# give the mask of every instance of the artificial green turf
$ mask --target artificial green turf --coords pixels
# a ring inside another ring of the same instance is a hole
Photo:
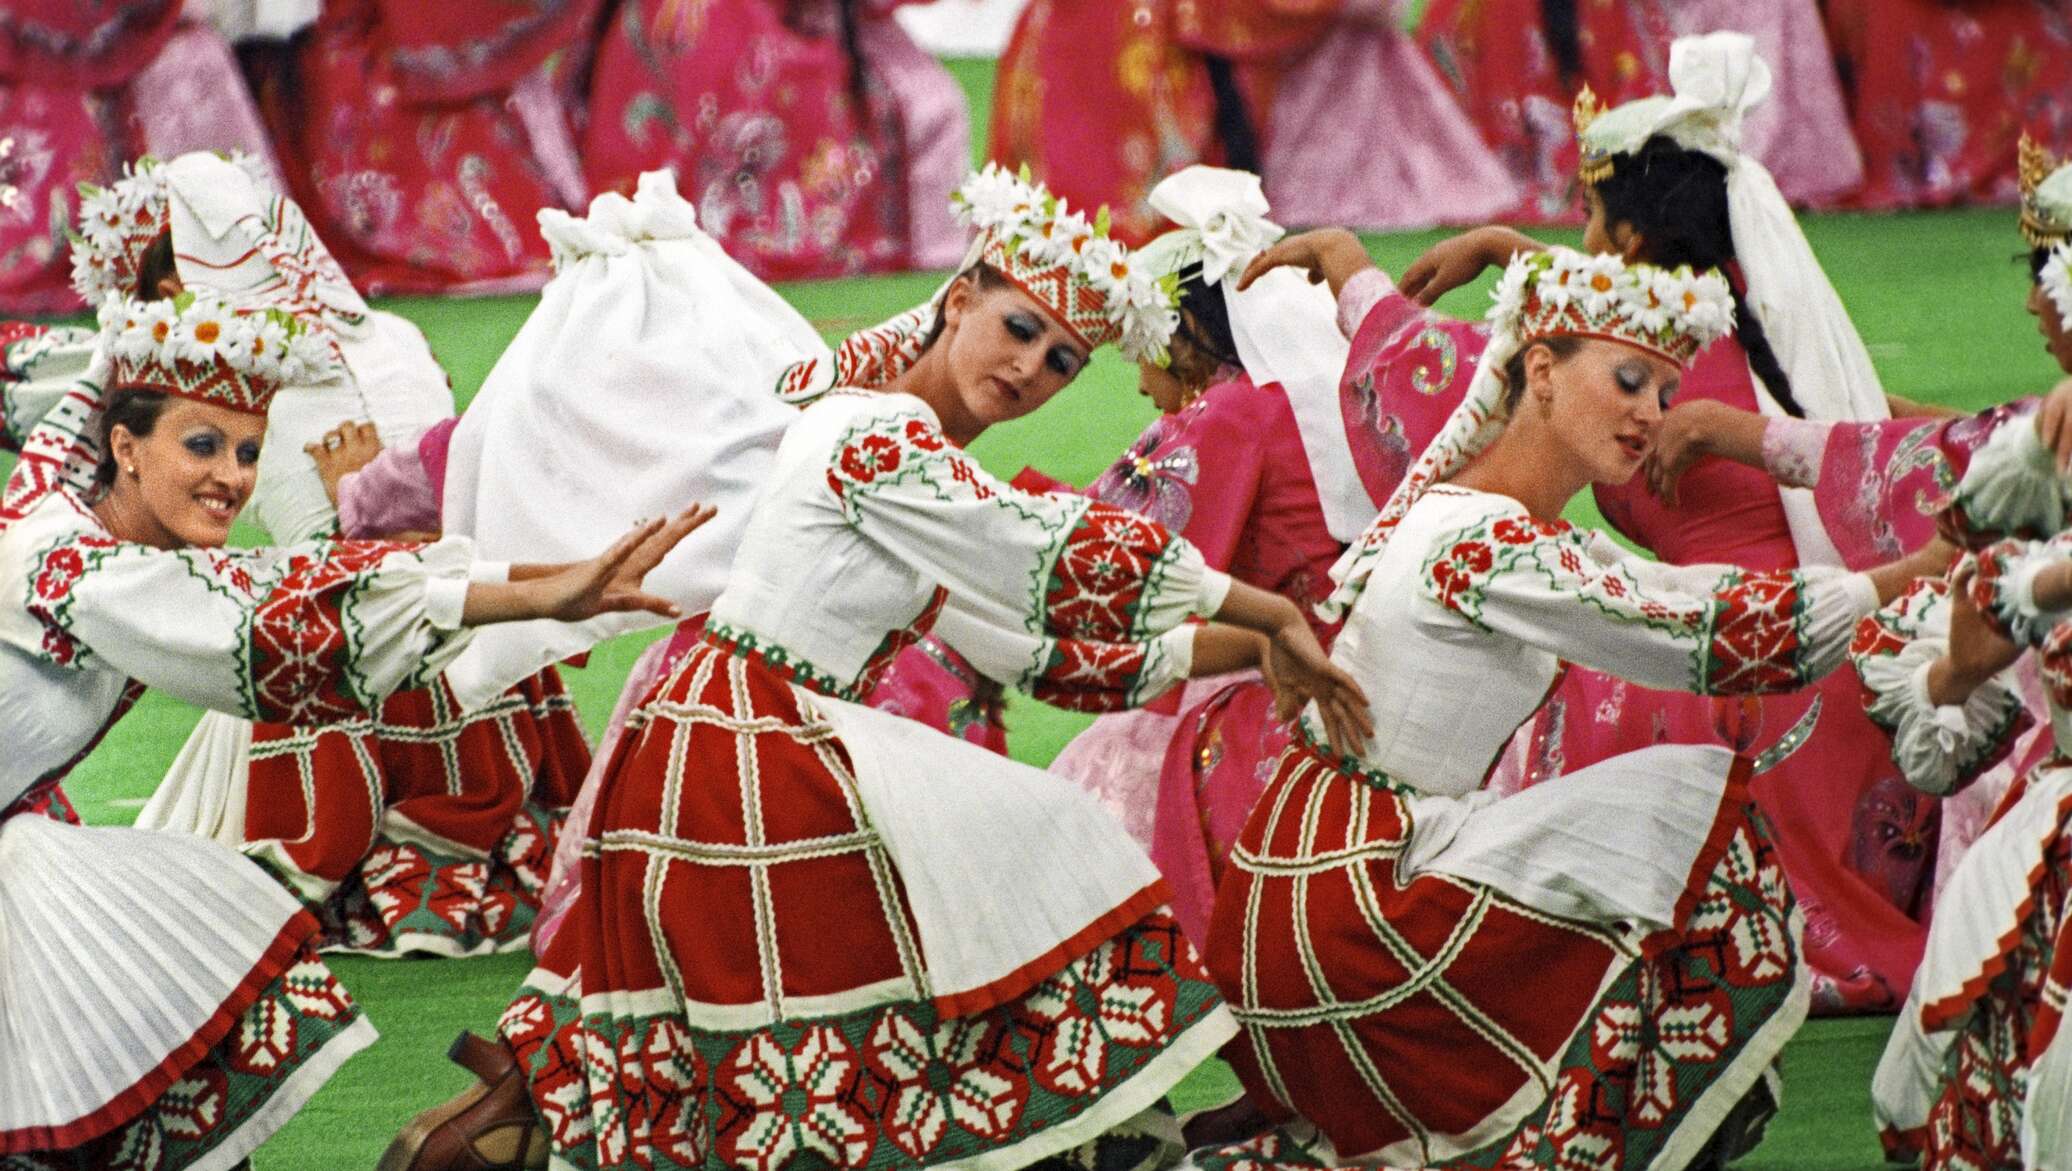
[[[2048,389],[2058,376],[2021,304],[2028,288],[2011,209],[1913,215],[1808,217],[1807,230],[1870,347],[1888,391],[1910,398],[1971,408]],[[371,1166],[388,1139],[412,1114],[460,1089],[468,1077],[443,1059],[445,1047],[459,1028],[487,1031],[531,961],[524,955],[480,959],[386,962],[341,956],[332,965],[385,1034],[376,1046],[350,1063],[255,1159],[259,1171],[318,1171]],[[1868,1080],[1890,1022],[1888,1018],[1813,1022],[1785,1053],[1786,1107],[1762,1149],[1738,1166],[1750,1171],[1861,1171],[1881,1165],[1868,1114]],[[1132,440],[1154,412],[1134,391],[1134,371],[1105,349],[1081,378],[1038,416],[997,428],[973,447],[989,471],[1008,476],[1027,463],[1079,484],[1087,482]],[[129,823],[183,742],[199,713],[152,692],[68,781],[68,790],[90,823]],[[535,301],[533,297],[469,300],[405,299],[384,304],[419,323],[452,376],[458,399],[465,405]],[[790,285],[781,291],[831,336],[880,320],[929,296],[942,276],[924,274]],[[607,717],[622,681],[648,634],[599,647],[586,669],[565,672],[592,735]],[[1020,699],[1009,706],[1010,741],[1017,758],[1044,764],[1087,720]],[[973,99],[974,138],[983,138],[991,80],[990,64],[953,62],[951,68]],[[1442,234],[1424,232],[1371,238],[1370,249],[1395,272]],[[1175,1097],[1182,1110],[1208,1101],[1232,1083],[1227,1067],[1211,1062],[1181,1086]],[[1486,303],[1487,281],[1446,298],[1442,310],[1477,315]],[[1586,497],[1570,512],[1587,524],[1597,519]]]
[[[1885,217],[1810,218],[1808,230],[1857,319],[1889,390],[1907,397],[1972,407],[2047,389],[2057,377],[2022,306],[2027,274],[2009,259],[2016,248],[2011,212],[1980,211]],[[444,1062],[444,1047],[459,1028],[488,1029],[530,963],[525,955],[489,959],[389,962],[340,957],[334,965],[385,1035],[377,1046],[351,1063],[257,1158],[260,1171],[368,1166],[408,1116],[464,1085],[466,1076]],[[1860,1171],[1880,1165],[1868,1115],[1868,1078],[1889,1023],[1883,1018],[1813,1023],[1786,1052],[1787,1106],[1765,1146],[1740,1166],[1765,1171]],[[1080,379],[1039,415],[996,429],[974,447],[985,466],[1003,475],[1030,463],[1076,483],[1090,480],[1152,417],[1151,407],[1134,391],[1133,370],[1104,350]],[[127,823],[169,763],[198,715],[193,709],[155,693],[146,698],[67,784],[90,822]],[[524,319],[531,297],[472,301],[402,300],[387,304],[422,325],[465,403]],[[883,318],[928,296],[939,274],[787,285],[785,295],[831,335]],[[596,732],[644,638],[637,635],[600,648],[586,669],[566,672],[586,722]],[[1043,764],[1086,720],[1021,700],[1009,709],[1014,755]],[[1372,239],[1373,252],[1398,270],[1437,235],[1422,233]],[[1189,1079],[1179,1094],[1182,1107],[1204,1101],[1229,1082],[1228,1069],[1213,1063]],[[1456,292],[1442,307],[1461,314],[1479,312],[1485,290]],[[1594,519],[1585,500],[1575,510],[1579,519]]]

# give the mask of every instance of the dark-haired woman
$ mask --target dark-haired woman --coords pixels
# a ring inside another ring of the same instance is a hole
[[[1216,616],[1270,637],[1281,683],[1322,695],[1332,736],[1357,737],[1356,697],[1292,604],[1208,568],[1196,548],[1146,517],[1087,499],[1028,495],[988,476],[960,448],[988,425],[1031,414],[1078,376],[1094,345],[1116,339],[1129,357],[1156,355],[1171,334],[1171,301],[1121,247],[1039,190],[991,169],[961,193],[983,240],[979,261],[949,285],[920,354],[881,391],[832,388],[789,427],[699,643],[635,713],[589,823],[581,890],[564,926],[501,1019],[502,1044],[465,1045],[461,1053],[490,1086],[423,1114],[390,1150],[394,1171],[482,1167],[491,1144],[515,1167],[545,1162],[782,1168],[799,1160],[875,1170],[957,1165],[1011,1169],[1094,1143],[1145,1111],[1234,1031],[1192,948],[1174,927],[1155,868],[1093,801],[1059,779],[855,702],[893,654],[933,628],[982,668],[1045,699],[1102,710],[1144,701],[1183,676],[1199,655],[1189,615]],[[1134,1165],[1161,1145],[1139,1133],[1122,1165]]]
[[[739,262],[764,280],[820,278],[919,267],[952,268],[961,253],[964,235],[944,212],[947,197],[969,167],[969,125],[961,89],[942,66],[917,48],[893,19],[895,9],[918,0],[724,0],[689,5],[672,0],[624,0],[609,14],[593,69],[581,164],[591,190],[631,193],[642,172],[671,167],[704,228]]]
[[[152,303],[114,297],[102,308],[103,352],[95,375],[48,414],[25,440],[0,512],[0,561],[7,586],[0,621],[0,877],[0,1001],[8,1005],[0,1052],[10,1091],[0,1097],[0,1160],[37,1171],[80,1171],[137,1164],[218,1171],[238,1165],[375,1035],[312,949],[317,920],[265,870],[217,844],[189,836],[80,825],[59,785],[148,686],[244,718],[330,724],[359,718],[393,691],[421,685],[464,645],[466,627],[536,617],[579,619],[604,611],[669,608],[640,592],[641,576],[707,514],[697,511],[635,533],[601,558],[562,568],[478,563],[465,540],[421,546],[357,541],[231,552],[221,546],[253,487],[269,402],[283,383],[320,376],[328,351],[285,314],[239,310],[209,295]]]
[[[1677,41],[1671,52],[1678,95],[1640,100],[1599,115],[1581,137],[1591,248],[1628,256],[1725,266],[1735,284],[1739,331],[1694,361],[1642,476],[1594,489],[1603,514],[1622,533],[1671,563],[1724,562],[1761,570],[1827,565],[1863,568],[1892,559],[1929,541],[1935,522],[1900,491],[1958,473],[1987,429],[1918,419],[1881,426],[1913,439],[1922,466],[1895,459],[1881,480],[1857,479],[1872,506],[1826,510],[1804,484],[1818,471],[1790,466],[1794,418],[1843,423],[1882,419],[1890,408],[1857,336],[1781,198],[1756,161],[1739,156],[1731,135],[1769,81],[1746,36],[1716,34]],[[1655,742],[1725,743],[1745,751],[1791,751],[1754,786],[1776,824],[1777,848],[1808,915],[1806,958],[1816,974],[1815,1007],[1825,1011],[1889,1008],[1903,995],[1919,958],[1933,874],[1937,810],[1900,781],[1881,733],[1859,714],[1854,680],[1843,670],[1805,693],[1734,704],[1660,693],[1580,669],[1566,676],[1546,707],[1525,756],[1506,767],[1508,783],[1528,783]],[[1354,448],[1377,444],[1415,452],[1428,434],[1433,403],[1458,392],[1458,371],[1481,345],[1473,329],[1434,318],[1418,306],[1514,251],[1538,246],[1519,234],[1492,228],[1441,245],[1406,272],[1403,291],[1381,278],[1350,275],[1365,260],[1341,243],[1334,281],[1365,315],[1343,392]],[[1689,421],[1727,411],[1755,431],[1756,467],[1705,455],[1683,432]],[[1729,196],[1727,159],[1738,160],[1739,202]],[[1762,437],[1775,434],[1766,463]]]
[[[1086,491],[1095,498],[1140,512],[1196,543],[1212,567],[1294,601],[1309,615],[1329,592],[1329,569],[1376,508],[1355,471],[1338,422],[1337,381],[1347,351],[1329,295],[1290,274],[1240,295],[1231,289],[1253,256],[1279,235],[1256,177],[1235,171],[1193,166],[1166,179],[1151,192],[1150,207],[1180,225],[1139,252],[1146,271],[1179,279],[1181,317],[1167,366],[1140,362],[1139,385],[1162,413]],[[1173,913],[1193,941],[1205,941],[1214,890],[1229,848],[1264,783],[1257,767],[1287,744],[1268,686],[1250,672],[1195,680],[1139,710],[1104,715],[1065,747],[1048,768],[1095,794],[1147,850],[1173,889]],[[1311,617],[1312,627],[1327,647],[1337,627]]]

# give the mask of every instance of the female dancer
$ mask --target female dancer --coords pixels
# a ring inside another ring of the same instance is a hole
[[[295,318],[189,295],[162,303],[110,298],[103,308],[103,364],[28,436],[0,508],[0,566],[10,586],[0,625],[0,729],[10,749],[0,783],[0,997],[9,1009],[0,1055],[11,1089],[0,1101],[0,1157],[37,1170],[113,1167],[152,1151],[162,1167],[221,1169],[237,1164],[299,1108],[374,1032],[310,948],[317,922],[260,867],[195,837],[80,826],[58,785],[148,685],[250,719],[334,721],[356,718],[394,690],[421,685],[466,642],[461,628],[507,620],[669,607],[639,591],[640,576],[706,515],[698,511],[635,531],[602,557],[569,567],[478,564],[465,541],[421,546],[348,542],[239,553],[220,548],[252,487],[269,401],[281,384],[316,376],[329,355]]]
[[[462,712],[441,682],[383,704],[374,722],[324,729],[249,722],[220,711],[207,712],[137,822],[139,828],[199,833],[268,858],[300,894],[323,907],[324,946],[382,954],[458,954],[524,944],[558,821],[589,756],[558,676],[550,668],[491,701]],[[74,267],[82,295],[98,300],[112,290],[157,300],[177,294],[190,281],[250,302],[272,305],[311,321],[334,359],[322,374],[286,387],[273,401],[249,511],[272,539],[287,544],[333,533],[338,517],[303,447],[341,416],[372,419],[374,428],[394,438],[413,436],[452,412],[450,385],[415,325],[365,304],[295,205],[253,175],[249,164],[199,152],[163,163],[145,159],[122,182],[88,195]]]
[[[1936,795],[1963,788],[2011,744],[2027,714],[2006,668],[2031,647],[2046,684],[2049,735],[2057,752],[2025,769],[1943,891],[1921,967],[1879,1066],[1872,1097],[1888,1156],[1939,1171],[1963,1167],[2055,1169],[2072,1148],[2072,1102],[2060,1022],[2072,976],[2072,770],[2063,766],[2072,731],[2066,708],[2072,681],[2072,627],[2062,619],[2072,605],[2064,490],[2056,474],[2072,444],[2072,415],[2062,389],[2033,414],[2006,419],[1977,454],[1957,491],[1945,524],[1983,546],[1996,535],[2055,533],[2049,542],[2008,540],[1987,547],[1944,588],[1919,589],[1866,623],[1853,649],[1871,715],[1894,732],[1894,758],[1911,784]],[[2072,370],[2072,165],[2037,180],[2025,175],[2022,219],[2034,280],[2028,305],[2060,369]]]
[[[982,238],[981,260],[951,285],[920,357],[882,392],[832,391],[805,409],[788,433],[700,643],[636,712],[589,825],[582,889],[565,925],[500,1022],[503,1043],[460,1047],[489,1085],[426,1113],[396,1142],[387,1167],[480,1167],[479,1136],[500,1141],[506,1167],[557,1158],[684,1168],[718,1160],[776,1166],[797,1155],[870,1168],[972,1161],[1009,1169],[1092,1142],[1145,1110],[1231,1035],[1231,1025],[1163,905],[1164,886],[1128,837],[1072,786],[932,730],[852,703],[888,656],[933,626],[984,670],[1047,699],[1100,709],[1142,702],[1182,676],[1197,653],[1188,615],[1211,615],[1269,635],[1281,682],[1322,697],[1325,726],[1345,743],[1365,732],[1349,679],[1329,667],[1294,604],[1207,569],[1198,550],[1142,516],[1084,499],[1027,495],[989,477],[958,448],[987,425],[1033,412],[1079,373],[1094,345],[1118,339],[1131,357],[1162,352],[1174,322],[1168,292],[1136,271],[1128,253],[1050,197],[992,169],[961,193]]]
[[[1718,746],[1662,745],[1612,758],[1553,783],[1501,798],[1483,789],[1488,770],[1513,731],[1539,707],[1566,661],[1694,694],[1750,694],[1802,687],[1839,664],[1856,621],[1911,580],[1911,564],[1860,573],[1663,565],[1629,557],[1557,519],[1587,483],[1620,483],[1638,471],[1693,353],[1729,327],[1733,306],[1725,278],[1554,249],[1515,258],[1498,288],[1491,335],[1468,395],[1377,520],[1334,571],[1345,625],[1331,655],[1373,696],[1374,743],[1352,754],[1325,748],[1312,712],[1244,828],[1217,896],[1208,963],[1245,1031],[1228,1053],[1253,1100],[1286,1125],[1251,1143],[1195,1156],[1199,1166],[1371,1162],[1437,1168],[1604,1163],[1677,1169],[1739,1154],[1769,1106],[1763,1079],[1806,1011],[1809,983],[1798,957],[1800,922],[1748,790],[1752,762]]]
[[[1733,266],[1739,344],[1721,344],[1698,358],[1640,478],[1594,488],[1599,505],[1614,527],[1669,562],[1722,561],[1764,571],[1825,564],[1865,569],[1919,547],[1933,536],[1933,513],[1899,490],[1952,482],[1984,432],[1967,424],[1885,420],[1886,411],[1917,409],[1884,395],[1862,344],[1767,172],[1735,147],[1740,119],[1768,90],[1768,73],[1747,37],[1724,33],[1678,40],[1671,51],[1676,94],[1639,100],[1601,114],[1581,101],[1583,170],[1591,216],[1584,243],[1593,250],[1659,261]],[[1694,696],[1651,693],[1615,676],[1570,672],[1541,716],[1522,772],[1531,781],[1658,742],[1723,743],[1750,752],[1797,740],[1790,734],[1812,720],[1812,738],[1754,784],[1808,922],[1807,957],[1816,974],[1815,1004],[1824,1011],[1888,1008],[1902,996],[1919,956],[1931,883],[1936,810],[1898,779],[1883,734],[1858,714],[1855,680],[1840,672],[1804,693],[1729,705]],[[1418,450],[1405,428],[1432,414],[1416,384],[1449,383],[1437,398],[1459,393],[1458,369],[1476,338],[1460,327],[1436,327],[1378,274],[1351,285],[1365,254],[1328,240],[1283,242],[1283,254],[1307,266],[1331,268],[1338,288],[1375,306],[1355,343],[1346,404],[1356,443]],[[1827,463],[1858,460],[1853,479],[1836,467],[1795,468],[1775,453],[1754,467],[1704,455],[1689,433],[1728,410],[1763,436],[1765,420],[1794,415],[1822,422],[1880,420],[1886,447],[1833,446]],[[1488,229],[1443,244],[1405,273],[1405,292],[1426,300],[1534,241],[1504,229]],[[1823,497],[1801,486],[1814,480],[1830,486]],[[1868,465],[1876,449],[1890,453],[1889,463]]]
[[[487,292],[535,289],[546,279],[548,255],[531,225],[539,209],[579,204],[585,193],[566,109],[574,56],[587,51],[599,0],[545,0],[525,4],[430,5],[394,0],[334,0],[322,5],[313,28],[274,50],[253,54],[259,101],[297,201],[308,211],[358,284],[374,292]]]
[[[1347,448],[1335,398],[1346,349],[1329,295],[1288,272],[1235,293],[1244,266],[1282,231],[1263,217],[1268,207],[1256,176],[1193,166],[1166,179],[1150,194],[1152,208],[1181,226],[1140,251],[1136,261],[1149,273],[1178,280],[1180,316],[1168,365],[1140,362],[1140,386],[1164,412],[1087,491],[1096,499],[1144,513],[1198,546],[1212,567],[1295,601],[1307,613],[1328,594],[1328,569],[1374,511]],[[1173,888],[1173,912],[1191,939],[1204,941],[1222,857],[1263,784],[1253,768],[1220,769],[1223,759],[1270,760],[1287,741],[1265,683],[1251,671],[1239,678],[1200,679],[1139,710],[1103,715],[1048,766],[1096,795],[1147,850]],[[1326,647],[1337,627],[1310,619]]]

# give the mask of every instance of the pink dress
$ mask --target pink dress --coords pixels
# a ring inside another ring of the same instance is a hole
[[[892,19],[893,10],[909,0],[863,0],[855,4],[857,45],[867,76],[857,79],[844,43],[837,4],[829,0],[712,0],[691,6],[670,0],[627,0],[612,17],[597,51],[583,151],[584,174],[592,189],[631,192],[640,172],[674,167],[680,188],[697,206],[701,225],[737,260],[764,280],[823,278],[924,266],[952,267],[962,254],[963,237],[945,211],[949,194],[968,167],[968,121],[961,91],[943,67],[918,49]]]
[[[425,4],[412,0],[331,0],[313,29],[290,54],[258,57],[261,106],[287,169],[291,192],[358,287],[371,293],[505,292],[537,289],[548,276],[548,250],[534,223],[540,209],[580,205],[585,197],[560,87],[571,51],[583,48],[599,0],[547,0],[521,5]]]
[[[1242,374],[1210,387],[1191,406],[1154,422],[1087,491],[1097,499],[1152,517],[1200,547],[1208,563],[1241,581],[1289,597],[1307,610],[1329,593],[1328,570],[1344,547],[1329,534],[1293,412],[1279,387],[1259,388]],[[1141,710],[1104,715],[1065,748],[1048,768],[1095,794],[1148,851],[1173,888],[1174,915],[1196,941],[1204,940],[1217,867],[1265,782],[1254,767],[1221,767],[1227,757],[1270,761],[1287,739],[1268,690],[1255,672],[1192,681]],[[1318,627],[1327,644],[1336,628]],[[1225,743],[1243,746],[1225,754]]]
[[[1844,667],[1801,693],[1726,701],[1654,691],[1584,669],[1568,670],[1542,709],[1520,763],[1495,779],[1500,790],[1536,783],[1656,743],[1722,743],[1753,756],[1798,727],[1817,698],[1822,709],[1808,739],[1751,787],[1773,824],[1780,859],[1807,918],[1806,955],[1815,976],[1816,1011],[1890,1010],[1904,996],[1921,953],[1937,861],[1941,807],[1904,783],[1891,763],[1890,741],[1863,714],[1853,669]],[[1822,527],[1852,569],[1890,560],[1929,539],[1940,502],[1989,428],[1987,420],[1815,424],[1817,441],[1776,455],[1787,482],[1814,485]],[[1407,302],[1378,274],[1346,286],[1342,315],[1363,317],[1342,391],[1350,436],[1375,454],[1363,466],[1404,469],[1463,395],[1487,337],[1480,327],[1446,321]],[[1685,473],[1675,510],[1649,494],[1640,480],[1596,493],[1606,519],[1623,534],[1669,563],[1722,562],[1759,570],[1795,568],[1800,563],[1773,474],[1708,457]],[[1729,339],[1713,346],[1687,371],[1679,398],[1710,398],[1753,411],[1757,403],[1744,352]],[[1401,473],[1368,484],[1383,496]]]
[[[75,311],[81,304],[69,284],[70,249],[66,234],[77,220],[79,182],[107,183],[119,177],[123,164],[147,153],[168,157],[196,149],[243,150],[270,161],[266,138],[229,46],[206,24],[181,22],[179,2],[91,5],[54,0],[9,3],[6,24],[0,28],[0,314],[42,315]]]

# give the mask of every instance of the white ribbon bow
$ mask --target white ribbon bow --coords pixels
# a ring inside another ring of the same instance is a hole
[[[1285,230],[1265,218],[1270,209],[1259,176],[1246,172],[1198,165],[1190,166],[1160,182],[1148,196],[1149,206],[1177,224],[1187,236],[1167,247],[1180,247],[1190,254],[1198,249],[1205,282],[1215,286],[1233,271],[1240,272],[1253,258],[1284,235]]]

